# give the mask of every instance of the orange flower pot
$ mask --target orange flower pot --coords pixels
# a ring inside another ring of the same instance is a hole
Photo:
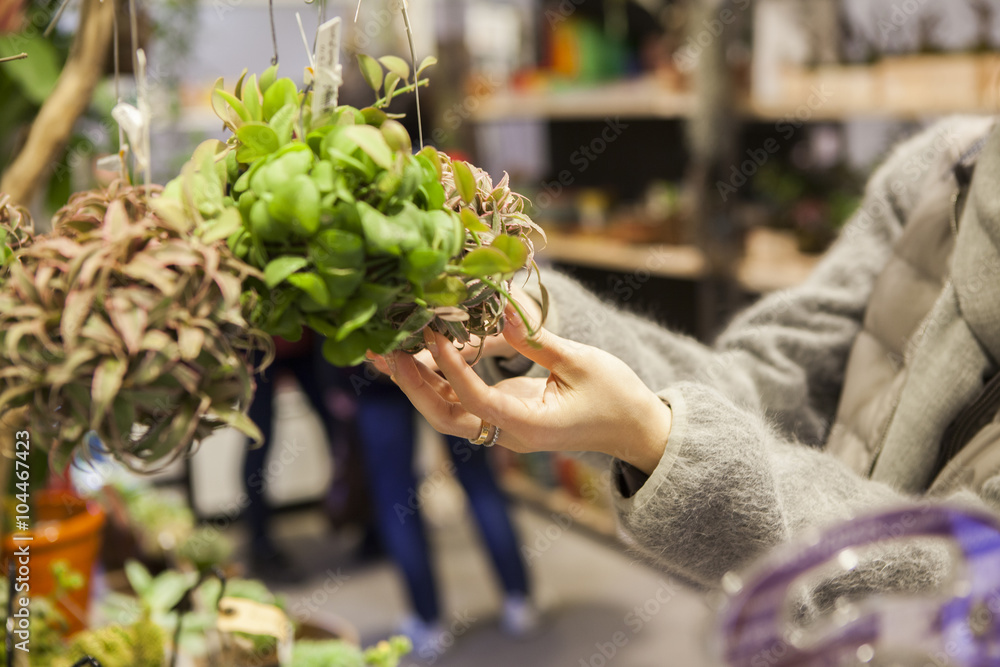
[[[30,535],[33,539],[29,541],[14,541],[11,535],[4,536],[4,572],[7,573],[7,558],[23,545],[28,545],[30,555],[29,596],[47,596],[55,590],[56,584],[52,571],[52,564],[61,560],[66,561],[71,569],[83,575],[84,585],[80,589],[70,592],[58,606],[68,622],[68,634],[76,633],[86,626],[92,572],[100,551],[103,527],[105,520],[104,512],[96,503],[84,500],[67,491],[39,491],[33,497],[36,519],[31,531],[18,535]]]

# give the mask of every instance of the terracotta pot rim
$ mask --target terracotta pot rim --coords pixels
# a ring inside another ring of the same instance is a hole
[[[81,508],[79,512],[65,519],[44,522],[41,526],[35,526],[27,533],[35,538],[31,542],[21,541],[15,542],[12,535],[5,536],[4,543],[5,549],[11,550],[25,543],[38,548],[57,543],[68,543],[88,539],[101,530],[105,522],[105,513],[98,503],[81,497],[68,491],[54,491],[44,490],[36,492],[33,500],[37,507],[60,504],[68,500]],[[55,538],[50,540],[46,535],[51,527],[56,529]]]

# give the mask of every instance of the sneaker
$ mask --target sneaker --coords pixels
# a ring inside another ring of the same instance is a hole
[[[536,633],[540,624],[540,614],[530,599],[521,594],[508,594],[504,601],[501,615],[500,626],[503,632],[510,636],[520,638],[526,638]]]
[[[399,633],[405,635],[411,640],[413,647],[410,657],[431,664],[437,660],[447,649],[442,640],[445,634],[445,630],[438,621],[428,622],[415,615],[410,615],[400,624]]]

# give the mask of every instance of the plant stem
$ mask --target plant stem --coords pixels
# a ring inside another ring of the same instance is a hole
[[[11,56],[0,58],[0,63],[3,63],[12,61],[25,59],[28,57],[27,53],[23,52],[13,56]]]
[[[420,86],[425,86],[429,85],[429,79],[422,79],[412,84],[410,84],[394,91],[393,96],[403,93],[411,92]],[[384,97],[377,100],[372,106],[376,108],[379,108],[387,103],[387,98]]]
[[[482,277],[478,277],[482,282],[504,296],[515,309],[527,329],[529,339],[537,334],[537,330],[533,329],[532,325],[521,305],[511,296],[507,289],[500,284],[493,281],[487,278]]]

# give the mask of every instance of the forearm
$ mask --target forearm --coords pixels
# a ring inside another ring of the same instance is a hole
[[[757,410],[739,406],[710,387],[683,382],[660,394],[673,407],[671,432],[659,463],[648,477],[618,461],[614,466],[613,493],[621,525],[640,547],[656,557],[665,568],[703,586],[714,586],[726,571],[740,569],[770,549],[811,527],[827,525],[882,506],[899,503],[905,499],[885,486],[861,479],[829,455],[781,437]]]

